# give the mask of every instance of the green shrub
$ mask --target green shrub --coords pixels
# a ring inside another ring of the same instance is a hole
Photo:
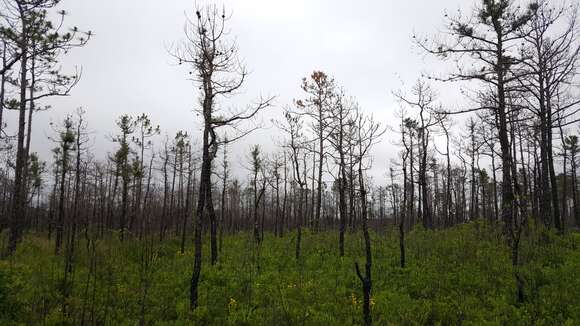
[[[94,257],[82,241],[77,246],[72,293],[65,301],[62,293],[63,257],[53,256],[53,245],[41,234],[28,234],[13,258],[0,261],[0,325],[34,324],[77,325],[82,319],[110,325],[136,325],[142,320],[151,325],[349,325],[362,323],[362,287],[354,271],[354,262],[364,262],[362,236],[358,233],[346,233],[346,257],[338,257],[338,238],[336,232],[313,233],[306,230],[303,236],[303,257],[297,262],[294,256],[295,235],[290,233],[281,239],[267,233],[260,249],[254,245],[251,234],[243,233],[225,237],[219,263],[212,267],[208,260],[208,240],[204,245],[204,262],[200,287],[199,308],[190,313],[188,292],[193,262],[193,247],[189,244],[185,254],[180,253],[180,242],[177,238],[154,244],[154,253],[146,271],[142,268],[143,244],[136,240],[120,242],[114,236],[97,242]],[[580,323],[580,250],[580,238],[577,233],[561,236],[532,224],[521,242],[522,262],[520,270],[525,282],[526,302],[518,304],[515,299],[515,280],[507,246],[495,227],[480,221],[446,230],[431,231],[418,228],[407,236],[407,268],[398,267],[399,251],[396,232],[372,233],[373,259],[373,288],[371,304],[373,318],[377,325],[575,325]],[[70,313],[62,314],[63,301]],[[96,261],[96,271],[89,268]]]

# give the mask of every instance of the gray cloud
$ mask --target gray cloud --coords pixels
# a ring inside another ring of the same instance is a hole
[[[363,111],[373,115],[385,125],[395,125],[396,102],[390,92],[402,87],[401,80],[409,85],[432,65],[412,44],[411,35],[414,31],[430,36],[442,28],[444,10],[454,11],[465,2],[458,0],[430,1],[313,1],[233,0],[224,2],[225,9],[232,13],[231,34],[238,42],[241,54],[251,73],[242,93],[226,105],[245,105],[260,95],[277,95],[277,106],[264,114],[263,120],[267,125],[271,118],[278,117],[282,107],[301,97],[300,80],[315,69],[330,73],[348,93],[357,98]],[[137,114],[145,112],[170,136],[180,129],[197,134],[200,119],[191,112],[197,101],[196,89],[187,79],[187,71],[177,66],[167,52],[167,47],[182,40],[186,13],[193,13],[194,3],[188,0],[81,0],[64,0],[60,6],[70,12],[65,24],[94,32],[95,36],[85,48],[72,50],[62,63],[65,69],[74,69],[75,65],[83,67],[83,78],[70,97],[49,100],[53,110],[35,115],[33,149],[48,160],[52,144],[47,145],[48,122],[59,120],[79,106],[86,108],[90,127],[94,132],[95,142],[93,151],[98,159],[114,148],[107,136],[115,132],[115,119],[123,113]],[[244,160],[250,144],[259,143],[270,152],[278,133],[272,126],[253,134],[235,146],[231,157],[235,163]],[[373,174],[378,184],[388,168],[388,160],[395,156],[397,149],[391,143],[396,134],[387,132],[382,143],[375,148]],[[444,90],[442,99],[453,101],[452,91]],[[8,122],[13,126],[16,116],[12,113]]]

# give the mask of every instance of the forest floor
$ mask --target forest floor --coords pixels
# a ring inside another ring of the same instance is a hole
[[[83,240],[76,249],[73,276],[67,287],[63,287],[64,257],[54,255],[53,242],[48,241],[45,234],[28,234],[15,255],[7,260],[0,260],[0,325],[201,325],[349,325],[362,323],[362,289],[354,268],[354,262],[364,263],[361,232],[347,234],[345,258],[338,255],[338,233],[334,231],[315,233],[306,231],[303,237],[303,257],[298,261],[294,258],[295,235],[290,233],[279,239],[267,233],[260,249],[255,246],[250,232],[224,237],[219,264],[212,266],[204,260],[200,290],[200,305],[193,314],[189,313],[189,285],[193,261],[193,245],[189,241],[185,253],[181,254],[179,238],[156,242],[145,252],[143,242],[135,240],[118,243],[115,236],[95,242],[94,250]],[[510,265],[509,251],[503,239],[491,226],[481,223],[472,223],[441,231],[414,230],[407,238],[407,267],[399,268],[399,244],[396,232],[372,233],[373,259],[372,318],[377,325],[580,325],[580,233],[571,233],[561,237],[545,230],[531,229],[523,240],[521,272],[525,280],[525,303],[516,303],[514,271]],[[208,255],[206,242],[203,257]]]

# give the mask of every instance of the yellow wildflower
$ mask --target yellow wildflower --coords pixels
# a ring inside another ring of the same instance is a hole
[[[229,300],[228,307],[230,309],[234,308],[236,306],[237,302],[234,298],[230,298]]]
[[[358,302],[355,294],[353,293],[351,293],[351,302],[353,306],[356,306]]]

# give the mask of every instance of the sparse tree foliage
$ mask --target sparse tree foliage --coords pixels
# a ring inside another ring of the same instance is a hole
[[[240,61],[237,45],[233,42],[228,40],[229,34],[226,24],[228,20],[225,10],[219,10],[215,5],[196,9],[195,17],[187,21],[186,32],[187,41],[172,53],[179,63],[188,65],[194,75],[194,80],[201,90],[199,111],[203,118],[202,157],[200,182],[196,212],[195,241],[195,260],[191,283],[190,303],[191,309],[196,309],[198,296],[198,285],[201,271],[202,239],[202,230],[206,214],[209,218],[211,233],[211,260],[212,264],[216,262],[218,253],[217,242],[217,220],[213,204],[212,189],[212,164],[221,141],[217,138],[216,129],[223,127],[232,127],[236,129],[241,122],[252,119],[257,113],[269,106],[273,98],[261,99],[254,105],[235,113],[229,114],[220,112],[216,105],[218,100],[232,95],[241,88],[247,75],[246,67]],[[229,141],[237,140],[250,133],[251,129],[240,132]]]
[[[83,70],[68,71],[63,59],[73,48],[86,46],[94,34],[67,27],[60,0],[1,0],[0,11],[0,324],[133,325],[169,324],[220,325],[347,325],[578,324],[580,206],[578,182],[580,108],[578,4],[567,0],[473,0],[472,10],[444,15],[444,30],[428,37],[414,35],[412,44],[432,62],[410,87],[404,82],[377,95],[388,99],[380,104],[366,97],[377,88],[351,86],[361,80],[333,71],[332,61],[312,63],[329,69],[294,72],[303,79],[285,79],[294,91],[278,104],[273,97],[259,97],[251,103],[241,104],[249,74],[235,39],[242,28],[225,9],[212,4],[200,5],[186,18],[183,41],[167,47],[168,57],[185,70],[192,89],[182,97],[196,99],[190,108],[169,107],[173,101],[164,101],[160,110],[193,111],[192,120],[162,129],[154,112],[133,113],[131,108],[117,107],[111,130],[92,130],[93,104],[67,113],[67,103],[54,102],[54,97],[72,95]],[[45,127],[41,118],[53,104],[58,117],[48,130],[49,156],[35,142]],[[266,38],[262,44],[246,44],[270,56],[275,42]],[[264,72],[282,81],[283,69]],[[114,96],[99,89],[88,89],[99,96]],[[272,60],[293,60],[292,52]],[[241,141],[253,131],[259,131],[245,144]],[[311,31],[317,39],[327,37],[320,31]],[[373,51],[361,39],[361,51]],[[359,55],[352,60],[366,62],[370,59]],[[296,47],[298,51],[318,51],[314,48]]]

